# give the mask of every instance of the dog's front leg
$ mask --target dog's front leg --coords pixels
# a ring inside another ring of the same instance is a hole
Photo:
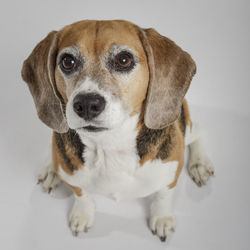
[[[75,199],[73,207],[70,213],[69,220],[69,225],[71,229],[74,236],[76,236],[81,232],[87,232],[90,227],[94,224],[95,214],[95,203],[91,196],[89,194],[85,193],[81,195],[75,195]]]
[[[167,236],[170,232],[174,232],[175,219],[173,211],[172,203],[172,199],[174,191],[175,188],[168,189],[167,187],[156,193],[154,199],[151,204],[150,211],[149,226],[153,234],[155,234],[159,237],[161,241],[166,241]]]

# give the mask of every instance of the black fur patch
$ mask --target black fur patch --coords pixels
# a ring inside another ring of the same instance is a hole
[[[184,106],[182,104],[181,111],[180,119],[181,123],[181,128],[183,135],[185,135],[186,125],[186,119],[184,110]]]
[[[151,151],[153,147],[158,145],[159,149],[158,154],[157,152],[156,158],[165,159],[166,159],[171,151],[172,148],[171,139],[173,128],[171,125],[166,128],[156,130],[147,128],[144,123],[143,126],[137,137],[137,148],[138,154],[140,158],[141,159]]]
[[[163,132],[163,129],[156,130],[150,129],[145,126],[145,124],[143,124],[143,126],[137,137],[137,148],[138,154],[141,160],[147,153],[148,155],[150,148],[153,146],[151,145],[156,145]]]
[[[80,159],[81,162],[84,163],[83,154],[85,145],[84,147],[84,145],[81,141],[78,135],[75,130],[69,129],[70,130],[66,133],[56,133],[55,131],[55,139],[57,147],[61,155],[70,171],[72,171],[72,172],[77,169],[77,167],[73,165],[70,158],[67,154],[65,147],[72,148],[72,152],[75,152],[75,156]]]
[[[160,158],[162,160],[167,159],[169,155],[169,154],[171,151],[173,146],[172,144],[172,140],[171,133],[167,133],[169,134],[165,135],[165,139],[161,145],[157,155],[156,154],[156,158]]]

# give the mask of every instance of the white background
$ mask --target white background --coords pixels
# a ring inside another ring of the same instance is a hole
[[[249,1],[222,1],[218,0],[200,1],[156,1],[129,1],[107,1],[61,1],[12,1],[1,1],[0,16],[0,71],[1,75],[0,108],[0,248],[9,250],[110,249],[190,249],[194,250],[213,249],[250,249],[250,182],[250,132],[250,86],[250,61],[250,6]],[[36,183],[36,176],[45,161],[49,146],[51,131],[38,120],[32,99],[27,87],[20,77],[22,63],[34,47],[49,31],[59,29],[66,25],[82,19],[127,19],[143,27],[153,27],[162,34],[169,37],[191,54],[197,64],[197,72],[187,96],[190,104],[193,118],[200,123],[204,131],[204,143],[216,169],[216,177],[205,187],[199,188],[194,185],[184,169],[178,184],[175,205],[177,220],[177,230],[167,243],[163,243],[149,232],[146,223],[148,204],[146,200],[117,203],[102,197],[97,197],[97,214],[96,223],[90,231],[79,238],[73,238],[67,226],[67,217],[72,205],[73,198],[70,192],[62,186],[51,196],[42,192],[41,188]]]

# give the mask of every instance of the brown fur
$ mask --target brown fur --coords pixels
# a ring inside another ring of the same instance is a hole
[[[62,96],[66,96],[65,99],[71,95],[74,86],[79,79],[87,76],[96,81],[102,88],[109,89],[114,95],[118,96],[123,102],[125,107],[132,109],[131,115],[138,114],[141,110],[143,101],[146,96],[149,78],[149,73],[147,63],[147,58],[145,52],[138,35],[138,27],[128,22],[122,21],[83,21],[67,26],[58,33],[58,55],[64,48],[76,45],[80,50],[82,55],[90,60],[85,63],[85,68],[81,75],[76,79],[66,84],[57,69],[55,74],[57,86]],[[118,75],[111,75],[106,66],[99,63],[100,59],[106,55],[111,47],[116,44],[129,46],[135,53],[140,63],[140,68],[130,76],[129,84]],[[65,89],[64,86],[68,86]]]
[[[169,188],[173,188],[176,184],[184,163],[184,149],[185,151],[184,139],[183,134],[180,128],[180,123],[178,119],[175,123],[164,129],[162,129],[162,132],[157,137],[155,144],[154,142],[150,142],[148,146],[148,152],[144,155],[141,157],[140,164],[142,166],[148,161],[152,161],[156,159],[161,159],[166,162],[175,161],[179,162],[178,163],[178,168],[176,174],[176,176],[174,182],[169,185]],[[137,145],[138,150],[140,150],[139,145]],[[164,142],[167,140],[167,141],[166,145]],[[170,140],[166,139],[170,137]],[[140,131],[139,134],[140,136]]]
[[[58,163],[68,175],[73,175],[74,171],[75,171],[83,167],[84,160],[82,157],[84,149],[84,146],[80,140],[78,134],[74,131],[70,129],[67,133],[61,134],[54,132],[53,135],[53,148],[56,153],[56,158]]]
[[[180,128],[180,126],[176,125],[176,135],[172,152],[171,153],[166,161],[166,162],[173,161],[178,161],[178,167],[176,173],[175,180],[167,187],[171,188],[175,187],[177,183],[179,176],[183,167],[184,161],[184,151],[185,149],[184,138]]]
[[[64,148],[65,146],[65,152],[62,152],[62,149],[59,148],[63,146],[58,142],[58,136],[54,131],[52,138],[52,158],[54,170],[57,174],[60,179],[60,176],[58,170],[58,169],[60,165],[65,172],[70,175],[74,175],[73,174],[72,168],[70,168],[68,162],[65,161],[65,158],[63,154],[67,154],[65,155],[70,159],[71,163],[74,167],[75,171],[76,170],[83,167],[83,161],[79,156],[79,154],[77,154],[77,148],[76,150],[77,143],[72,143],[72,140],[66,139],[67,137],[63,137],[62,137]],[[79,187],[73,186],[69,184],[62,179],[63,182],[78,196],[82,196],[82,189]],[[70,135],[68,135],[68,139],[69,137],[70,139]]]
[[[189,111],[188,104],[186,99],[184,99],[183,104],[184,111],[185,121],[186,125],[189,125],[191,129],[192,127],[192,123]]]
[[[184,154],[185,146],[184,142],[185,128],[183,131],[183,125],[180,116],[174,123],[167,127],[163,129],[158,130],[154,130],[146,129],[145,125],[141,119],[137,127],[139,133],[137,138],[137,147],[140,158],[140,165],[142,166],[148,161],[152,161],[159,158],[166,162],[174,161],[178,161],[178,166],[175,178],[173,182],[169,186],[169,188],[173,188],[176,185],[184,163]],[[185,99],[183,102],[183,111],[185,126],[191,124],[187,103]],[[145,138],[140,142],[142,143],[138,142],[143,136]]]
[[[65,183],[76,195],[80,197],[81,196],[83,195],[83,192],[81,188],[79,187],[73,186],[65,182]]]
[[[63,113],[64,105],[62,98],[56,87],[54,76],[55,65],[55,61],[57,48],[57,31],[52,31],[54,32],[49,33],[47,37],[38,44],[32,52],[30,56],[24,61],[22,69],[22,77],[24,81],[28,84],[30,91],[33,97],[39,118],[48,126],[56,131],[61,132],[67,131],[68,127],[66,120]]]
[[[196,68],[195,64],[190,55],[177,46],[174,42],[158,33],[153,29],[147,29],[140,36],[146,52],[148,59],[150,75],[150,80],[146,104],[144,121],[147,127],[154,129],[161,129],[174,122],[178,118],[183,99],[187,91],[193,76],[195,74]]]
[[[64,80],[57,67],[56,66],[55,71],[56,85],[59,93],[60,93],[64,101],[65,106],[66,105],[68,101],[68,96],[70,95],[67,95],[66,90],[67,89],[66,84]]]

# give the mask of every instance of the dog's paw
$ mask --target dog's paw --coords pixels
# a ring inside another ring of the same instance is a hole
[[[83,213],[79,212],[79,213],[75,211],[76,212],[71,213],[69,222],[69,226],[71,229],[74,236],[78,236],[79,233],[84,232],[88,232],[89,228],[94,224],[94,213]]]
[[[200,187],[206,184],[211,176],[214,176],[214,167],[211,161],[207,158],[203,159],[201,159],[196,161],[196,162],[191,163],[188,169],[189,174],[195,183]]]
[[[54,171],[52,166],[50,165],[52,164],[47,164],[42,170],[38,176],[38,184],[42,184],[43,190],[46,192],[50,193],[52,190],[56,188],[61,181],[58,177]]]
[[[69,217],[69,226],[74,236],[78,236],[79,233],[84,232],[88,232],[89,228],[94,224],[95,216],[95,205],[94,201],[88,198],[87,199],[77,200],[76,200],[72,210]]]
[[[149,226],[153,235],[157,235],[160,239],[161,241],[165,242],[169,234],[175,231],[174,229],[175,225],[175,220],[174,216],[151,216],[149,220]]]

